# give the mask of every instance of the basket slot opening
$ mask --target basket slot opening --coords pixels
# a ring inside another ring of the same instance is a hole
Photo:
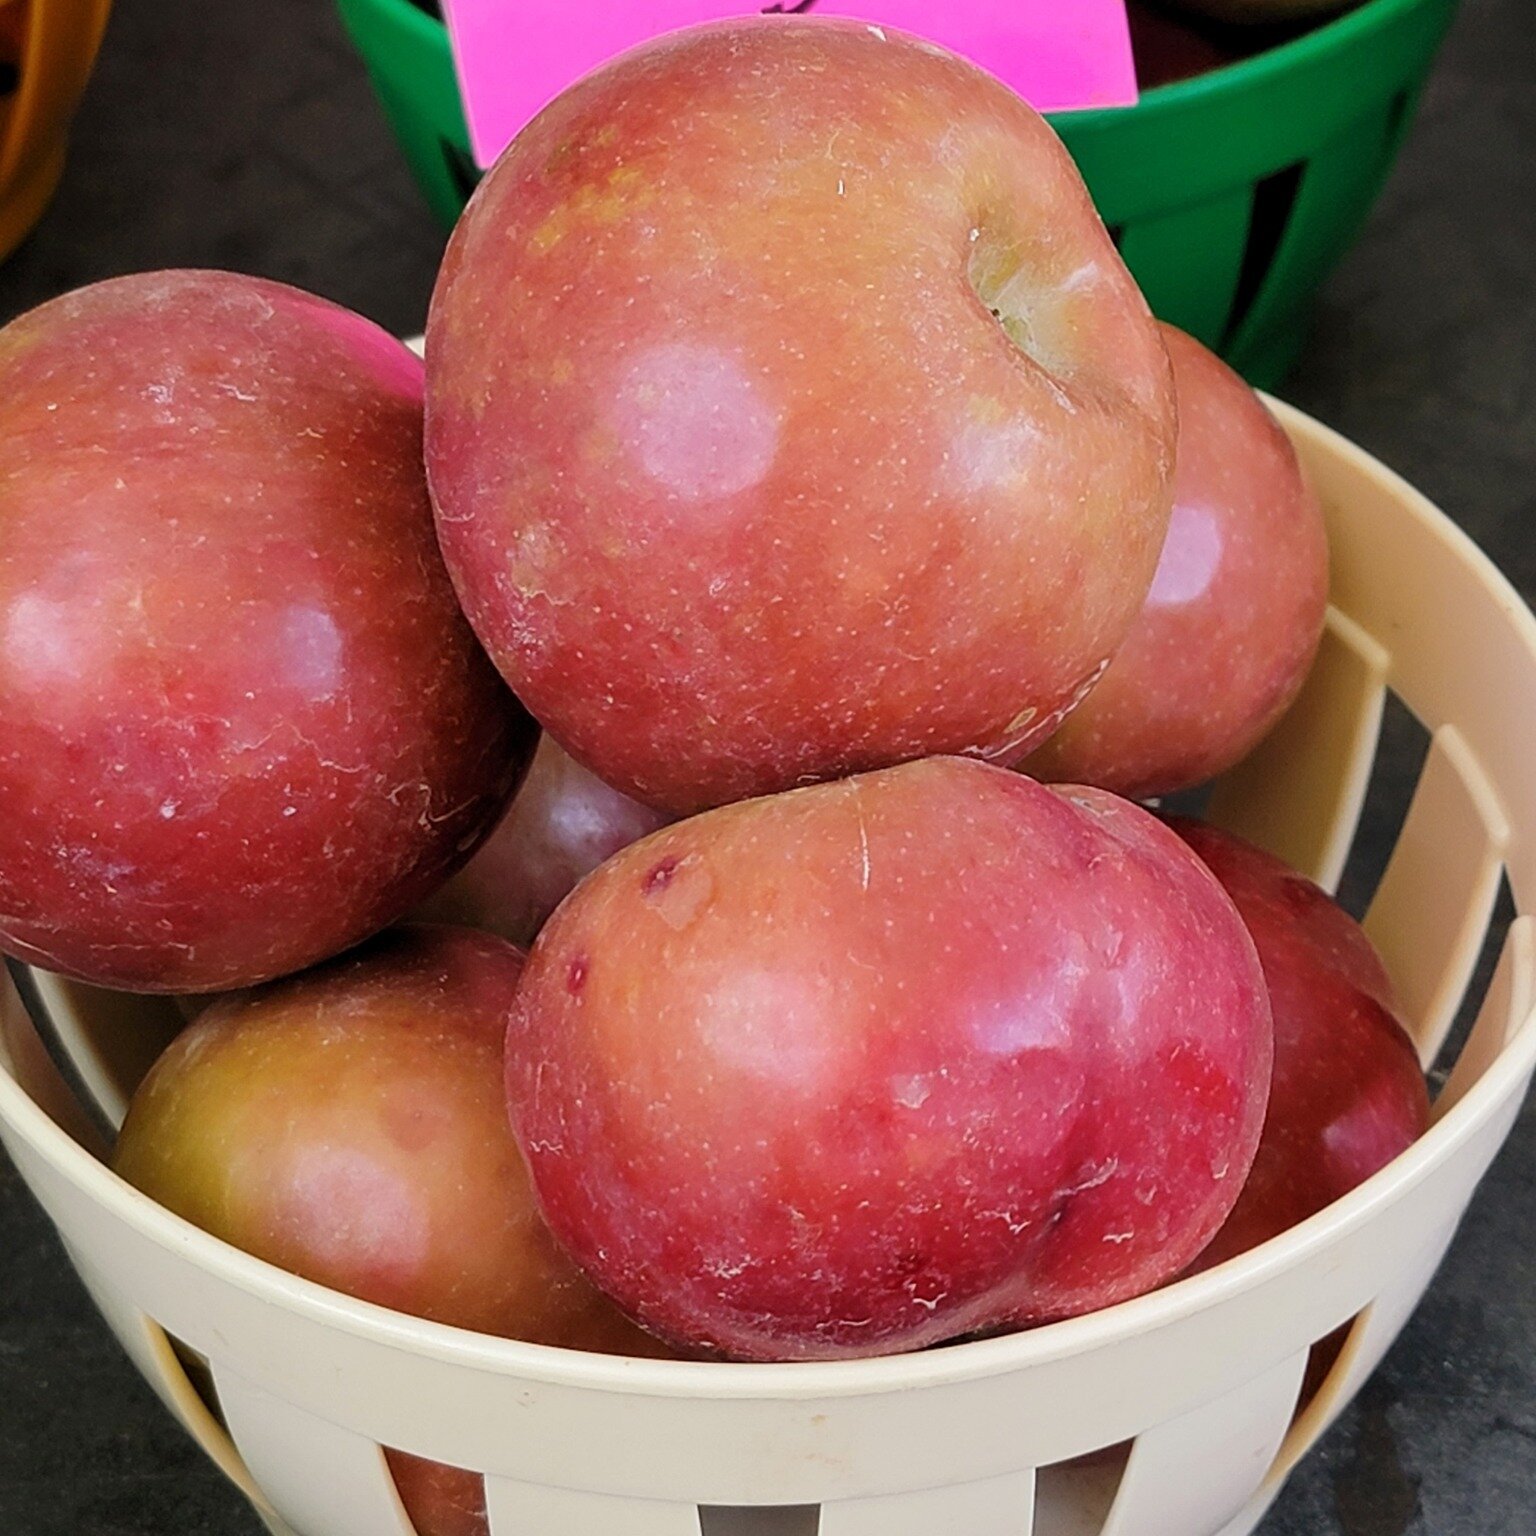
[[[1503,874],[1503,860],[1510,836],[1508,824],[1481,766],[1457,728],[1446,725],[1435,734],[1406,815],[1364,920],[1365,930],[1380,951],[1396,986],[1402,1010],[1424,1063],[1433,1061],[1456,1017],[1478,959]]]
[[[1259,180],[1254,186],[1251,217],[1233,296],[1223,345],[1230,344],[1254,305],[1289,224],[1305,168],[1305,162],[1297,162],[1282,168]]]
[[[698,1511],[701,1536],[819,1536],[820,1506],[814,1505],[795,1506],[751,1507],[701,1506]]]
[[[227,1438],[228,1430],[209,1362],[206,1356],[167,1332],[165,1337],[180,1367],[185,1373],[188,1383],[207,1412]]]
[[[1454,1065],[1449,1065],[1459,1030],[1454,1032],[1431,1077],[1431,1092],[1443,1081],[1431,1109],[1432,1120],[1439,1120],[1476,1084],[1530,1014],[1536,989],[1536,916],[1512,916],[1513,904],[1506,879],[1489,933],[1483,963],[1504,930],[1497,963],[1459,1051],[1454,1049]],[[1463,1011],[1471,1011],[1470,998],[1478,993],[1474,983]]]
[[[1099,1536],[1115,1503],[1134,1442],[1128,1441],[1065,1462],[1042,1466],[1037,1473],[1035,1521],[1035,1536]]]
[[[597,1532],[628,1536],[700,1536],[700,1513],[695,1504],[626,1497],[526,1483],[489,1475],[484,1482],[490,1536],[590,1536]]]
[[[1239,280],[1239,294],[1227,340],[1236,352],[1252,349],[1297,323],[1298,296],[1314,291],[1353,238],[1373,200],[1388,166],[1391,150],[1392,102],[1366,97],[1362,113],[1313,151],[1302,165],[1287,168],[1256,186],[1254,227]]]
[[[1164,815],[1205,820],[1215,786],[1208,783],[1152,798],[1146,802],[1149,807]]]
[[[121,1287],[109,1280],[72,1246],[69,1254],[93,1302],[135,1366],[179,1423],[226,1477],[236,1485],[261,1511],[270,1509],[228,1434],[202,1357],[172,1336],[133,1303]]]
[[[387,1465],[384,1450],[373,1441],[268,1392],[213,1359],[211,1363],[214,1384],[234,1445],[276,1513],[298,1529],[323,1529],[327,1536],[416,1536]]]
[[[1495,972],[1505,952],[1510,929],[1517,916],[1507,870],[1501,868],[1491,917],[1483,936],[1473,969],[1448,1033],[1438,1050],[1428,1072],[1432,1094],[1443,1088],[1471,1038],[1472,1032],[1487,1004]],[[1507,1001],[1498,1022],[1499,1044],[1503,1044],[1523,1018],[1523,1013],[1511,1018]]]
[[[399,1450],[385,1449],[385,1464],[411,1529],[420,1536],[485,1530],[487,1521],[484,1477],[471,1470],[432,1461]]]
[[[1411,123],[1411,116],[1416,92],[1403,91],[1396,94],[1389,103],[1385,122],[1388,151],[1388,169]]]
[[[149,1318],[143,1319],[156,1369],[146,1373],[162,1398],[214,1464],[249,1497],[255,1494],[254,1483],[229,1434],[207,1359]]]
[[[835,1501],[822,1505],[819,1536],[934,1536],[938,1533],[963,1533],[967,1536],[1031,1536],[1035,1529],[1036,1489],[1033,1469],[986,1480],[870,1498]]]
[[[1456,1230],[1454,1222],[1436,1230],[1390,1287],[1341,1328],[1318,1342],[1311,1353],[1305,1388],[1299,1409],[1265,1479],[1265,1486],[1274,1490],[1346,1407],[1394,1341],[1433,1276]]]
[[[1385,681],[1391,657],[1358,625],[1338,610],[1330,610],[1317,658],[1298,697],[1281,721],[1247,758],[1215,782],[1208,809],[1208,819],[1270,851],[1330,890],[1335,888],[1352,843],[1371,777],[1387,696]]]
[[[1348,1396],[1341,1388],[1351,1373],[1362,1348],[1369,1344],[1369,1331],[1365,1326],[1371,1312],[1369,1307],[1312,1346],[1293,1423],[1271,1469],[1271,1481],[1283,1477],[1309,1446],[1319,1438],[1333,1418],[1347,1404]]]
[[[1431,734],[1395,692],[1386,695],[1377,750],[1368,777],[1354,835],[1336,881],[1335,894],[1345,910],[1360,921],[1368,911],[1405,822],[1429,752]]]
[[[1209,342],[1222,334],[1234,304],[1238,272],[1252,226],[1254,193],[1247,184],[1166,213],[1140,217],[1125,227],[1117,245],[1129,268],[1140,277],[1146,300],[1158,318]],[[1201,251],[1202,262],[1191,263],[1189,252]]]
[[[96,1159],[106,1160],[116,1131],[103,1117],[89,1112],[90,1099],[70,1065],[53,1046],[44,1025],[45,1012],[30,981],[30,968],[8,959],[6,972],[0,972],[0,1072],[8,1072],[56,1125]]]
[[[1170,1531],[1218,1531],[1251,1503],[1291,1424],[1308,1357],[1304,1351],[1287,1358],[1263,1374],[1177,1418],[1153,1426],[1136,1437],[1115,1501],[1102,1530],[1102,1536],[1161,1536]]]
[[[461,200],[466,201],[473,194],[483,174],[468,153],[458,145],[444,138],[440,143],[441,150],[446,168],[455,192]]]
[[[32,966],[16,966],[13,974],[41,1040],[85,1110],[111,1141],[121,1123],[133,1092],[160,1054],[186,1023],[173,998],[112,992],[68,979]]]

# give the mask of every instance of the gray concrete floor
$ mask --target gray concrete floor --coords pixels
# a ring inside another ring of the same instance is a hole
[[[234,266],[310,287],[404,332],[420,328],[442,237],[415,193],[333,12],[322,0],[255,0],[194,6],[183,0],[121,0],[80,118],[63,190],[35,236],[0,270],[0,322],[66,288],[127,270],[180,265]],[[1491,552],[1528,598],[1536,598],[1536,16],[1527,0],[1467,0],[1399,166],[1365,238],[1330,285],[1288,396],[1380,455],[1451,512]],[[1265,1536],[1521,1536],[1536,1529],[1536,1130],[1536,1109],[1527,1111],[1479,1196],[1429,1297],[1354,1408],[1296,1474],[1265,1526]],[[45,1221],[0,1159],[0,1531],[15,1536],[250,1536],[256,1521],[138,1381],[86,1301]],[[1384,776],[1399,792],[1413,780],[1413,733],[1391,731]],[[1367,828],[1361,887],[1385,851],[1390,813]]]

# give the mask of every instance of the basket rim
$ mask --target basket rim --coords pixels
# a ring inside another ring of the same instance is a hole
[[[1291,39],[1188,78],[1154,86],[1140,93],[1137,102],[1127,107],[1087,109],[1048,115],[1052,121],[1065,120],[1086,125],[1095,124],[1146,108],[1150,111],[1170,110],[1244,90],[1256,82],[1267,80],[1353,45],[1368,46],[1375,33],[1410,12],[1441,4],[1447,0],[1367,0],[1326,20]],[[388,3],[410,4],[410,0],[384,0]]]
[[[1145,111],[1176,110],[1188,104],[1246,90],[1252,83],[1270,78],[1354,44],[1367,45],[1378,29],[1391,25],[1401,15],[1447,2],[1454,7],[1460,0],[1366,0],[1324,20],[1295,37],[1189,78],[1140,90],[1137,101],[1123,106],[1070,109],[1045,114],[1049,122],[1091,126]],[[451,48],[448,23],[441,14],[433,15],[414,0],[341,0],[347,9],[359,15],[372,11],[389,12],[392,24],[408,28],[419,40]]]
[[[841,1399],[964,1384],[1091,1352],[1175,1323],[1281,1276],[1409,1194],[1520,1092],[1536,1064],[1536,1007],[1534,1002],[1482,1075],[1412,1146],[1352,1192],[1286,1232],[1212,1269],[1096,1312],[1023,1331],[919,1352],[849,1360],[765,1363],[641,1359],[558,1348],[472,1332],[390,1310],[303,1279],[214,1237],[140,1193],[78,1143],[32,1099],[0,1058],[0,1123],[78,1191],[154,1245],[255,1298],[376,1344],[454,1365],[576,1390],[618,1395],[723,1401]],[[1458,525],[1374,456],[1299,410],[1265,396],[1287,431],[1387,484],[1408,514],[1434,526],[1437,536],[1487,583],[1523,639],[1531,665],[1536,669],[1536,617],[1495,564]]]

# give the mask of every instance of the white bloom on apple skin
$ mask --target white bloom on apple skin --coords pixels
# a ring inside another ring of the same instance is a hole
[[[1209,510],[1195,503],[1179,502],[1174,506],[1168,532],[1146,603],[1150,607],[1182,606],[1195,600],[1207,591],[1220,565],[1223,551],[1223,530],[1215,515]]]
[[[72,679],[80,670],[82,637],[78,632],[78,626],[71,623],[69,605],[34,591],[21,593],[12,603],[5,625],[4,651],[14,676],[42,692],[55,681]]]
[[[817,1028],[816,984],[794,973],[767,967],[743,969],[714,979],[701,999],[698,1024],[709,1054],[725,1067],[773,1085],[774,1091],[814,1097],[839,1081],[848,1069],[844,1045]]]
[[[1016,485],[1027,477],[1039,451],[1041,432],[1035,424],[1018,415],[998,421],[968,420],[955,435],[947,465],[962,492],[973,493]]]
[[[740,362],[720,349],[697,343],[673,342],[643,349],[632,356],[614,394],[612,424],[619,440],[652,480],[690,503],[721,498],[746,490],[764,478],[774,461],[779,439],[779,417]]]
[[[278,618],[275,627],[284,661],[282,677],[288,687],[312,699],[332,698],[340,684],[343,646],[342,637],[332,616],[320,608],[296,604],[286,608]]]

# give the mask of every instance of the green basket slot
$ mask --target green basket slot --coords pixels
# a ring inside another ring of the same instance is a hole
[[[1370,0],[1293,42],[1195,79],[1149,90],[1135,107],[1059,115],[1053,119],[1154,310],[1219,350],[1255,384],[1272,387],[1295,361],[1313,295],[1357,235],[1388,172],[1458,0]],[[476,180],[445,25],[410,0],[338,0],[339,8],[408,162],[432,209],[447,224],[456,219]]]
[[[1248,239],[1254,199],[1253,187],[1247,185],[1167,214],[1147,216],[1118,231],[1118,245],[1127,264],[1138,274],[1148,302],[1160,317],[1199,337],[1220,336],[1232,311],[1244,252]],[[1199,262],[1190,260],[1190,252],[1201,253]]]

